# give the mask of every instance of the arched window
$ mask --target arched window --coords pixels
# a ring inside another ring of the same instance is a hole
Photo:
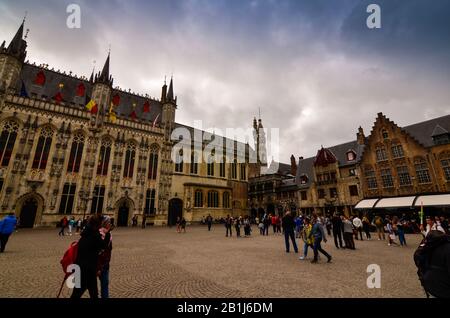
[[[203,207],[203,194],[202,190],[196,190],[195,192],[194,207]]]
[[[8,166],[9,162],[10,161],[17,136],[19,125],[14,121],[8,121],[4,123],[1,135],[0,136],[0,158],[1,166],[4,167]]]
[[[125,178],[133,178],[134,167],[135,163],[136,151],[136,144],[130,141],[127,145],[127,149],[125,155],[125,162],[123,176]]]
[[[191,155],[190,172],[192,174],[198,174],[198,155],[194,152],[192,152]]]
[[[224,192],[223,195],[223,208],[230,208],[230,193],[228,192]]]
[[[101,175],[106,176],[108,173],[108,169],[111,151],[112,142],[110,138],[106,138],[102,140],[100,150],[99,158],[97,168],[97,175]]]
[[[79,172],[82,156],[84,145],[85,136],[81,133],[76,133],[74,136],[71,148],[68,165],[67,171],[70,172],[75,173]]]
[[[52,139],[54,132],[52,128],[47,126],[42,128],[40,134],[37,145],[33,162],[32,169],[36,169],[45,170],[47,163],[50,150],[52,142]]]
[[[150,150],[149,166],[148,175],[148,179],[155,180],[156,180],[157,175],[158,163],[158,147],[156,146],[152,146]]]
[[[208,193],[208,197],[207,204],[208,202],[208,207],[212,207],[215,208],[219,207],[219,202],[218,197],[219,199],[218,192],[216,191],[209,191]]]
[[[67,183],[64,185],[59,210],[59,214],[71,214],[72,212],[75,196],[76,188],[76,184],[72,183]]]
[[[44,73],[41,69],[37,74],[34,81],[34,84],[42,86],[45,84],[46,78]]]
[[[183,153],[182,149],[176,154],[175,163],[175,172],[182,173],[183,171]]]
[[[155,198],[156,190],[154,189],[148,189],[146,193],[146,197],[144,213],[147,215],[150,215],[155,214]]]
[[[105,192],[105,186],[95,186],[94,188],[92,201],[91,210],[91,214],[102,214],[103,212],[103,208]]]

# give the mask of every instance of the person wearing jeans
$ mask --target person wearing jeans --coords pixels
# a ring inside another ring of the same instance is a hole
[[[309,220],[309,218],[305,218],[303,228],[301,233],[301,237],[304,242],[303,254],[304,255],[299,257],[300,261],[306,259],[308,250],[309,247],[313,249],[313,246],[314,238],[309,236],[310,233],[312,229],[312,226]]]
[[[290,211],[287,211],[285,215],[282,220],[282,224],[284,232],[285,238],[286,252],[289,253],[290,251],[290,244],[289,239],[291,239],[292,243],[295,253],[298,253],[298,249],[297,245],[295,241],[295,223]]]
[[[343,233],[342,226],[342,221],[340,217],[336,212],[331,219],[334,241],[336,248],[343,248],[342,237],[342,231]]]
[[[323,239],[326,244],[327,241],[323,227],[318,217],[314,215],[313,222],[313,226],[310,234],[309,235],[310,237],[314,237],[314,242],[313,246],[314,254],[314,259],[310,262],[313,263],[317,263],[318,259],[318,252],[322,253],[323,255],[327,257],[327,263],[331,262],[332,258],[321,246],[321,243]]]

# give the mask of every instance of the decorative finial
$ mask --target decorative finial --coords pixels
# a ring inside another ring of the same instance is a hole
[[[261,119],[261,112],[260,107],[258,107],[259,119]]]
[[[111,44],[109,44],[108,53],[108,55],[110,55],[111,49]]]
[[[23,23],[24,24],[26,20],[27,14],[29,12],[25,11],[25,15],[24,16],[22,24]]]
[[[28,27],[26,30],[26,35],[25,33],[24,39],[27,39],[30,29]]]
[[[166,86],[166,78],[167,76],[165,74],[164,83]]]

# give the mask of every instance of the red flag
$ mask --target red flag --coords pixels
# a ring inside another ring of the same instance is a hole
[[[91,109],[91,114],[97,114],[98,112],[98,106],[95,102],[95,104]]]
[[[61,92],[58,92],[54,97],[55,101],[58,103],[59,103],[64,100],[63,99]]]
[[[133,110],[130,115],[130,116],[133,120],[136,119],[137,116],[135,110]]]
[[[84,96],[85,92],[85,87],[83,83],[80,83],[77,87],[76,95],[80,97]]]
[[[145,113],[150,112],[150,105],[148,101],[146,101],[143,106],[143,112]]]
[[[119,94],[115,94],[112,100],[113,105],[115,106],[119,105],[120,101],[120,96]]]

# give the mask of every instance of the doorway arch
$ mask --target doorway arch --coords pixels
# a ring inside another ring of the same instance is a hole
[[[116,217],[117,222],[117,226],[122,227],[126,227],[128,226],[134,210],[134,203],[131,199],[127,198],[123,198],[116,202],[117,219]]]
[[[28,193],[18,198],[15,208],[15,213],[19,218],[19,223],[18,227],[25,228],[32,228],[41,221],[42,213],[44,202],[43,198],[37,193]]]
[[[178,217],[182,218],[183,202],[180,198],[174,198],[169,201],[168,224],[170,226],[175,225]]]

